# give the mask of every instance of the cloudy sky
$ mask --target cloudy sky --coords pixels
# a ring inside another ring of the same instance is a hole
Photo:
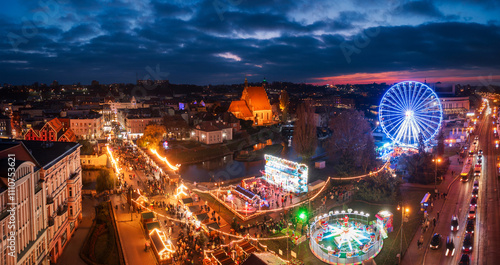
[[[500,76],[500,1],[454,0],[429,1],[359,0],[340,1],[334,0],[162,0],[13,0],[3,4],[0,14],[0,83],[27,84],[56,80],[65,84],[79,82],[86,84],[95,79],[102,83],[135,82],[136,76],[140,79],[167,79],[174,83],[206,84],[241,83],[245,76],[256,83],[266,77],[268,81],[284,81],[326,84],[385,82],[390,83],[407,79],[461,83],[499,83]]]

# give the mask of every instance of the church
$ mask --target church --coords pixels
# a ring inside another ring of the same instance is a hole
[[[241,99],[236,101],[232,101],[228,111],[234,114],[236,118],[241,119],[248,120],[252,120],[254,125],[260,126],[265,125],[270,125],[273,121],[273,117],[272,108],[268,97],[264,87],[249,87],[247,79],[245,77],[245,84]]]

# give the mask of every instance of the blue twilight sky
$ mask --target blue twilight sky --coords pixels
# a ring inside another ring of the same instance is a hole
[[[140,79],[168,79],[174,83],[208,84],[241,83],[245,76],[255,82],[267,77],[267,81],[284,81],[318,83],[346,83],[393,82],[405,79],[467,83],[500,84],[500,1],[452,0],[427,1],[363,0],[338,1],[326,0],[307,1],[303,0],[172,0],[168,1],[152,0],[15,0],[4,1],[0,14],[0,83],[23,84],[58,81],[64,84],[79,82],[86,84],[95,79],[102,83],[123,82],[135,82],[136,76]]]

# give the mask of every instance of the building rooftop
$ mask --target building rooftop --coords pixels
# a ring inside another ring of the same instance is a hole
[[[66,155],[76,150],[81,145],[74,142],[56,142],[34,141],[22,140],[22,141],[10,139],[2,139],[0,142],[0,151],[7,146],[11,146],[19,145],[20,142],[22,142],[26,148],[41,166],[46,169],[56,163]]]

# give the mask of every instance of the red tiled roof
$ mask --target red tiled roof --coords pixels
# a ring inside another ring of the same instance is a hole
[[[237,113],[237,112],[241,113],[241,116],[251,118],[253,117],[252,113],[247,105],[245,101],[241,100],[237,100],[239,101],[232,101],[228,110],[229,111],[233,113]]]
[[[245,100],[246,100],[245,95],[246,94],[249,100],[247,102],[250,108],[253,107],[253,110],[271,110],[271,106],[266,92],[264,88],[262,87],[247,87],[243,92],[242,98],[240,99]]]

